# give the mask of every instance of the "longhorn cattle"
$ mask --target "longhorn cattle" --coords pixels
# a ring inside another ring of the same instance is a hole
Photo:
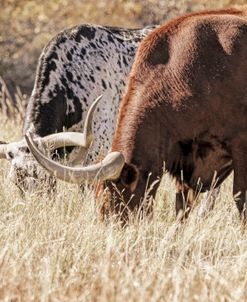
[[[128,88],[120,107],[117,125],[112,145],[112,151],[100,164],[79,168],[70,168],[50,160],[39,151],[32,140],[32,136],[28,135],[26,137],[30,149],[40,164],[52,173],[65,180],[78,183],[88,180],[98,179],[103,181],[107,189],[107,197],[113,204],[115,210],[124,213],[126,208],[132,210],[141,206],[145,193],[147,180],[151,183],[161,177],[163,164],[177,182],[176,207],[177,214],[186,213],[187,199],[189,189],[196,191],[199,185],[201,192],[209,189],[216,173],[216,186],[220,185],[233,169],[234,175],[233,193],[238,195],[236,202],[240,215],[245,218],[245,207],[247,187],[247,62],[246,58],[247,48],[247,22],[246,13],[238,9],[231,9],[190,14],[180,17],[169,22],[156,29],[147,36],[140,45],[128,81]],[[152,196],[156,193],[157,183],[148,192]]]
[[[27,132],[30,127],[37,137],[42,137],[64,131],[81,131],[87,110],[94,99],[103,92],[103,98],[95,113],[93,126],[94,141],[90,149],[90,156],[84,161],[89,163],[94,161],[100,153],[104,154],[110,148],[115,127],[117,114],[122,93],[126,85],[127,76],[131,68],[136,50],[140,42],[154,27],[150,26],[140,29],[127,29],[89,25],[81,25],[62,31],[47,44],[40,57],[34,87],[28,105],[24,124],[23,133]],[[32,156],[31,156],[24,140],[14,143],[0,145],[0,158],[5,158],[11,160],[11,179],[23,190],[35,188],[37,177],[41,172]],[[71,141],[65,133],[65,136],[55,137],[56,142],[53,147],[71,145]],[[84,158],[85,152],[78,152],[73,151],[70,157],[70,162],[75,164]],[[78,145],[83,147],[83,142],[78,138]],[[87,141],[87,149],[91,142]],[[49,137],[49,143],[54,135]],[[82,151],[86,149],[76,149]]]

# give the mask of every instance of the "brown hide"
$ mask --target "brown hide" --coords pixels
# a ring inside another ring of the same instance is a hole
[[[116,131],[111,151],[119,151],[123,153],[126,163],[119,180],[114,183],[107,183],[111,198],[118,212],[124,210],[119,205],[121,201],[131,210],[140,205],[145,191],[146,183],[151,171],[150,183],[161,176],[164,161],[167,170],[181,183],[181,169],[183,173],[183,180],[186,186],[195,190],[198,184],[198,177],[201,181],[202,191],[209,189],[215,170],[219,176],[217,186],[234,170],[234,193],[242,191],[237,206],[242,214],[244,203],[244,195],[247,188],[247,47],[247,20],[244,12],[235,9],[186,15],[171,21],[155,30],[140,44],[129,79],[127,92],[121,104]],[[156,193],[157,184],[150,192],[151,197]],[[123,200],[118,196],[122,194]]]

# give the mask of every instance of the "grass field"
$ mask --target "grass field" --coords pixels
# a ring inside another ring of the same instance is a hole
[[[0,75],[3,77],[11,91],[14,92],[17,84],[25,94],[30,94],[33,85],[38,58],[45,44],[56,34],[65,28],[80,24],[91,23],[113,26],[134,28],[152,24],[160,24],[171,18],[182,14],[188,12],[210,9],[216,9],[236,5],[247,4],[247,0],[172,0],[168,1],[160,0],[73,0],[57,0],[53,1],[47,0],[1,0],[0,21]]]
[[[88,189],[83,192],[78,186],[59,182],[56,194],[46,195],[47,188],[43,187],[42,191],[22,196],[8,178],[9,163],[5,160],[0,161],[0,301],[77,301],[124,302],[141,301],[146,302],[167,301],[171,302],[204,301],[247,301],[247,230],[241,226],[236,206],[232,197],[232,176],[223,184],[214,209],[203,218],[199,216],[200,202],[196,205],[189,218],[183,225],[176,222],[174,201],[175,197],[174,183],[166,174],[156,198],[153,218],[140,221],[132,216],[128,226],[123,229],[113,216],[107,223],[100,222],[97,207],[92,190]],[[13,96],[18,85],[26,95],[23,99],[25,104],[32,89],[38,57],[47,41],[59,31],[66,27],[87,22],[124,27],[138,27],[153,23],[161,23],[167,19],[185,12],[231,6],[237,4],[247,4],[246,0],[184,0],[172,1],[150,0],[111,0],[107,1],[65,0],[3,0],[0,13],[0,76],[4,78]],[[13,114],[12,119],[8,119],[2,111],[0,115],[0,140],[13,141],[21,138],[22,119]],[[19,99],[23,97],[19,90]],[[0,96],[0,105],[4,104]]]
[[[80,187],[59,182],[57,194],[48,197],[43,191],[21,198],[16,188],[8,181],[7,174],[10,165],[1,159],[0,204],[0,301],[180,301],[247,301],[247,232],[241,226],[231,193],[232,189],[232,178],[228,179],[222,187],[214,209],[204,218],[199,218],[197,205],[184,225],[176,223],[174,207],[174,184],[166,174],[156,199],[154,217],[139,222],[132,216],[129,226],[124,229],[113,219],[106,223],[99,222],[98,211],[92,190],[81,193]],[[16,121],[7,119],[1,114],[0,137],[10,141],[19,137],[21,131],[16,131]]]

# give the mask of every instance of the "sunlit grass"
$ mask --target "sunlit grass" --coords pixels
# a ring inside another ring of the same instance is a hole
[[[66,0],[58,0],[54,1],[46,0],[1,0],[0,21],[1,26],[0,31],[0,74],[5,80],[12,91],[14,91],[15,85],[18,85],[24,93],[30,94],[33,85],[38,59],[46,43],[59,32],[65,28],[81,24],[89,23],[130,28],[140,27],[152,24],[161,24],[169,19],[183,14],[187,12],[222,8],[237,5],[246,4],[246,0],[178,0],[174,1],[152,0],[93,0],[89,1],[85,0],[73,0],[73,2]]]
[[[174,198],[174,184],[169,177],[165,176],[155,204],[154,218],[141,221],[132,220],[127,228],[121,228],[113,218],[107,223],[102,223],[98,218],[98,211],[92,190],[81,191],[80,187],[59,182],[57,192],[52,197],[45,194],[46,188],[34,194],[27,194],[22,199],[16,188],[7,178],[9,163],[1,159],[0,183],[0,300],[9,301],[155,301],[245,301],[247,297],[246,289],[247,281],[247,236],[240,224],[237,211],[232,198],[232,178],[225,182],[217,199],[214,210],[203,219],[199,219],[197,214],[199,205],[196,206],[186,223],[180,225],[175,221]],[[21,130],[17,130],[14,119],[1,124],[1,136],[10,141],[20,137]]]
[[[58,182],[57,192],[53,195],[45,194],[48,188],[44,187],[36,193],[20,196],[18,190],[8,179],[8,172],[10,165],[6,160],[0,160],[0,301],[131,301],[247,301],[247,239],[246,230],[241,226],[232,196],[232,176],[223,184],[214,209],[203,218],[198,217],[199,204],[196,205],[188,220],[183,224],[177,224],[175,217],[175,194],[173,181],[166,174],[156,198],[153,218],[137,221],[133,216],[127,228],[121,228],[113,218],[106,223],[100,223],[97,204],[92,190],[83,191],[77,186]],[[244,4],[246,0],[194,1],[159,1],[154,0],[140,1],[74,1],[72,6],[68,0],[50,1],[15,1],[4,1],[0,16],[3,29],[0,35],[1,48],[0,65],[0,75],[6,79],[8,85],[19,85],[26,91],[31,92],[38,58],[46,42],[59,31],[66,27],[86,22],[127,27],[138,27],[153,23],[161,23],[167,19],[189,11],[218,8],[238,4]],[[22,138],[21,132],[22,122],[21,117],[9,118],[0,113],[0,140],[10,142]]]

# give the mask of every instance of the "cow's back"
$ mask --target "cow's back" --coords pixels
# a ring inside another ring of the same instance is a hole
[[[143,29],[126,29],[105,27],[87,24],[79,26],[63,31],[51,40],[44,49],[39,60],[34,88],[28,105],[23,132],[25,133],[32,124],[37,135],[42,136],[61,131],[65,129],[72,131],[81,131],[82,127],[88,108],[95,98],[102,94],[103,98],[97,111],[94,117],[94,129],[95,139],[91,151],[91,155],[92,159],[96,158],[101,149],[104,154],[110,147],[115,126],[115,121],[122,93],[125,87],[128,73],[132,65],[134,57],[137,47],[144,36],[151,31],[152,27],[148,27]]]
[[[245,59],[247,51],[247,21],[240,11],[189,15],[174,20],[155,30],[140,44],[129,80],[128,91],[122,104],[116,133],[113,142],[113,150],[121,151],[128,162],[145,171],[152,170],[155,175],[160,175],[162,171],[162,164],[165,160],[167,169],[177,178],[181,177],[181,162],[184,162],[184,169],[188,169],[187,174],[191,177],[194,167],[199,165],[195,161],[212,157],[210,170],[208,174],[212,174],[220,162],[225,160],[229,155],[227,147],[237,134],[247,130],[247,87],[246,83],[247,63]],[[198,158],[193,158],[194,148],[207,149],[207,153]],[[203,169],[210,169],[202,165]]]

